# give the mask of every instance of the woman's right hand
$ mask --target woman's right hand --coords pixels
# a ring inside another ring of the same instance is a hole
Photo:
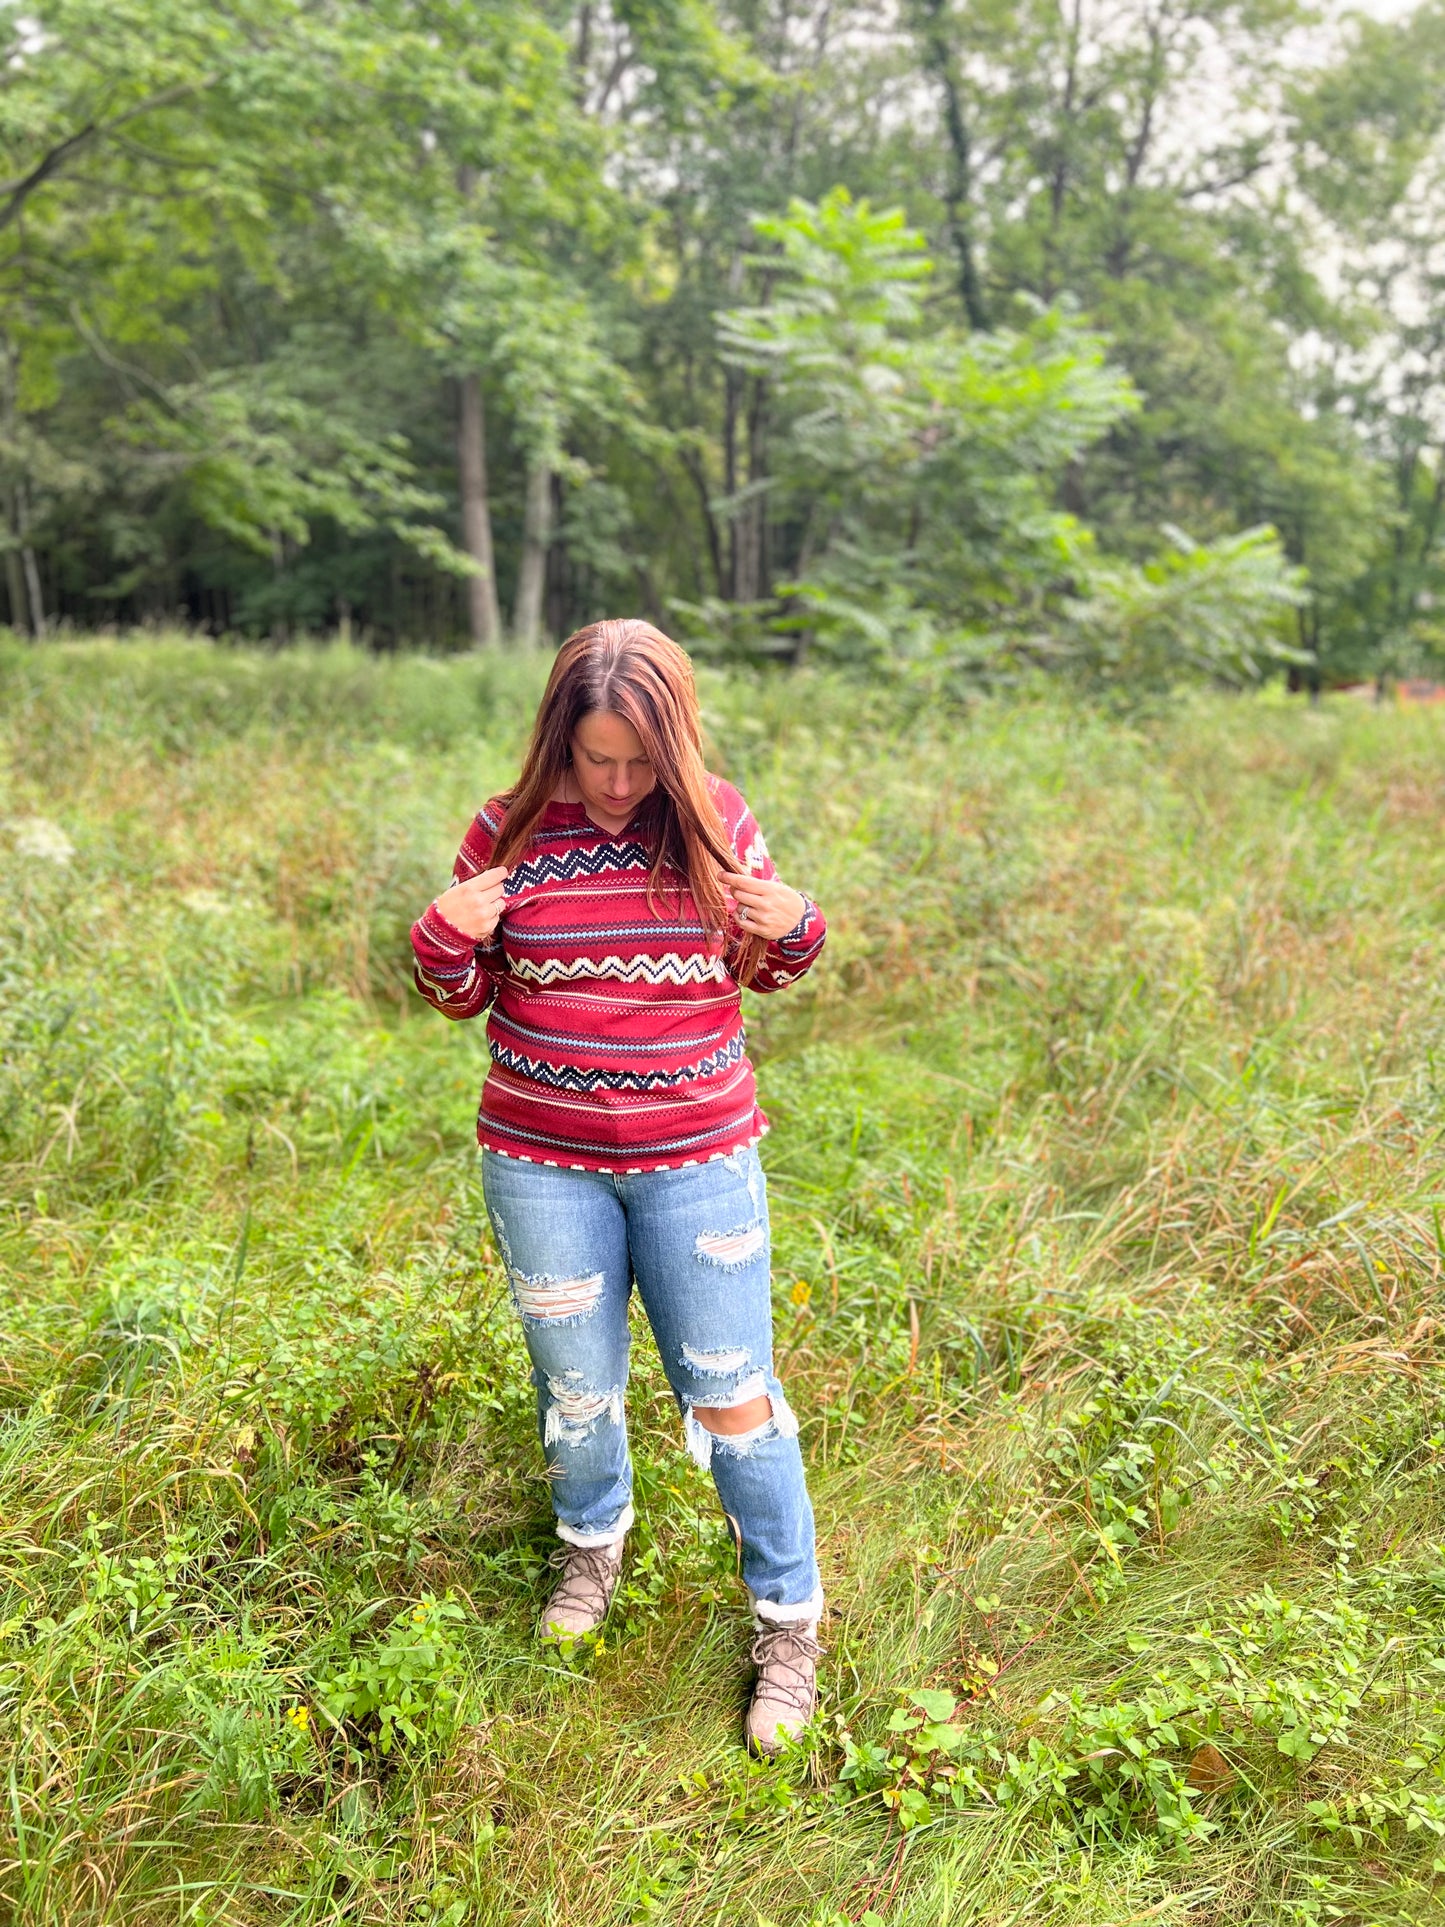
[[[503,885],[508,872],[504,866],[486,870],[449,888],[436,899],[436,909],[455,928],[477,942],[486,942],[493,936],[504,909]]]

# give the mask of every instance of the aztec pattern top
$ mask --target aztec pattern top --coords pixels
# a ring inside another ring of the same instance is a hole
[[[465,1020],[487,1009],[491,1067],[482,1092],[477,1135],[482,1148],[529,1161],[620,1173],[669,1168],[726,1155],[755,1142],[766,1129],[745,1047],[739,986],[728,969],[728,940],[705,930],[689,891],[663,886],[648,906],[649,851],[627,828],[615,836],[592,823],[581,805],[551,802],[504,885],[505,911],[491,941],[476,944],[431,906],[412,929],[416,988],[444,1016]],[[826,936],[823,914],[806,898],[804,915],[788,934],[769,943],[753,989],[775,992],[802,976],[817,958]],[[760,830],[738,791],[711,776],[708,786],[743,868],[767,880],[777,876]],[[488,868],[506,804],[495,798],[474,818],[454,866],[453,881],[462,881]]]

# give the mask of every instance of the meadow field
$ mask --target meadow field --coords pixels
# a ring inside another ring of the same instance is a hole
[[[17,1927],[371,1927],[788,1927],[1437,1922],[1445,1911],[1445,1220],[1445,716],[1331,699],[1191,697],[1127,716],[1044,693],[960,708],[822,677],[704,677],[716,764],[746,791],[785,875],[824,903],[833,933],[819,969],[749,1017],[767,1110],[779,1349],[811,1469],[830,1605],[822,1712],[810,1741],[775,1766],[741,1752],[748,1632],[731,1544],[639,1327],[631,1398],[640,1508],[623,1597],[596,1651],[547,1657],[531,1637],[553,1543],[518,1333],[486,1235],[472,1132],[486,1040],[425,1010],[409,989],[408,923],[441,884],[471,811],[511,775],[542,672],[537,662],[234,650],[160,640],[0,646],[0,1910]]]

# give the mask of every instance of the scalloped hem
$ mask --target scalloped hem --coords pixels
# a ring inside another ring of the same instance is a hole
[[[613,1175],[642,1175],[655,1171],[687,1168],[721,1160],[755,1147],[772,1127],[765,1120],[759,1129],[750,1136],[702,1157],[656,1159],[640,1164],[607,1163],[599,1159],[593,1162],[570,1161],[534,1156],[502,1148],[478,1132],[478,1149],[510,1160],[564,1170],[607,1173]]]

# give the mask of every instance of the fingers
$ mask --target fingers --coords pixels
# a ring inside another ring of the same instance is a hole
[[[503,885],[507,872],[499,867],[455,883],[436,900],[439,911],[467,935],[478,941],[488,940],[496,930],[506,906]]]
[[[772,941],[794,929],[806,901],[791,887],[777,878],[764,878],[748,875],[727,878],[727,886],[733,899],[732,908],[739,929],[746,935]]]
[[[728,879],[732,901],[730,906],[738,923],[742,928],[760,934],[759,921],[766,918],[768,886],[760,879],[747,876]]]
[[[792,901],[796,893],[778,880],[751,879],[733,886],[732,894],[739,911],[750,910],[755,913],[777,912],[786,904]]]
[[[504,894],[504,880],[507,873],[503,868],[479,873],[456,886],[465,891],[470,899],[479,903],[483,902],[500,901]]]
[[[785,913],[783,904],[773,892],[780,886],[769,884],[758,890],[738,893],[734,913],[737,924],[744,933],[769,939],[791,927],[794,917]]]

